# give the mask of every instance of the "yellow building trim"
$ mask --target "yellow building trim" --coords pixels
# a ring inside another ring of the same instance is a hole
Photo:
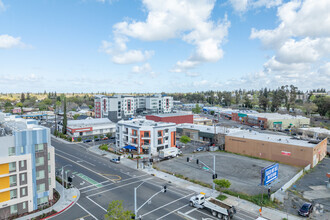
[[[10,199],[10,191],[8,191],[0,193],[0,203],[7,201],[11,200]]]
[[[9,173],[9,164],[7,163],[5,164],[0,164],[0,175],[7,174]]]
[[[5,177],[0,178],[0,189],[5,189],[10,187],[10,183],[9,176]]]

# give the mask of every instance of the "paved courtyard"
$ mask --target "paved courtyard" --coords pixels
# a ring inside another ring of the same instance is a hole
[[[191,179],[202,181],[206,183],[212,184],[212,173],[204,168],[206,166],[213,168],[213,155],[216,155],[216,169],[215,169],[219,179],[223,178],[228,179],[231,183],[230,190],[245,193],[252,195],[259,194],[264,190],[265,194],[268,191],[264,188],[259,186],[261,180],[260,173],[261,169],[272,164],[272,162],[258,159],[255,159],[238,155],[222,152],[215,152],[211,153],[207,152],[200,152],[202,153],[189,154],[176,158],[161,162],[155,165],[160,169],[173,173],[181,174]],[[290,166],[289,165],[279,164],[279,178],[271,184],[271,189],[273,192],[277,190],[295,175],[301,168]],[[202,163],[196,164],[196,160],[197,158],[206,164],[205,166]],[[193,158],[191,162],[187,162],[187,157]]]

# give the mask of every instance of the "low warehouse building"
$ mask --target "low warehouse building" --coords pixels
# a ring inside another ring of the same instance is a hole
[[[252,132],[245,130],[243,130],[235,133],[229,134],[225,137],[225,150],[229,152],[252,156],[279,162],[296,166],[304,167],[310,164],[312,168],[313,167],[326,156],[327,144],[327,138],[319,142],[310,142],[302,140],[291,138],[290,136],[278,135],[273,135],[264,133]]]

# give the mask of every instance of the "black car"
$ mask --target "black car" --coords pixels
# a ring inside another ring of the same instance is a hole
[[[309,217],[310,213],[311,214],[313,210],[313,205],[310,203],[304,203],[300,209],[299,208],[298,214],[305,217]]]
[[[88,139],[87,140],[83,140],[84,143],[92,142],[92,140]]]
[[[95,141],[100,141],[100,138],[96,138],[96,139],[93,140]]]

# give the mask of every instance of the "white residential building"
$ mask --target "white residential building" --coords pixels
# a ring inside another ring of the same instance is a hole
[[[55,162],[54,147],[51,146],[50,137],[50,129],[39,125],[37,121],[31,119],[27,120],[17,118],[0,113],[0,219],[7,219],[13,216],[27,212],[31,212],[47,204],[53,197],[53,190],[55,187]]]

